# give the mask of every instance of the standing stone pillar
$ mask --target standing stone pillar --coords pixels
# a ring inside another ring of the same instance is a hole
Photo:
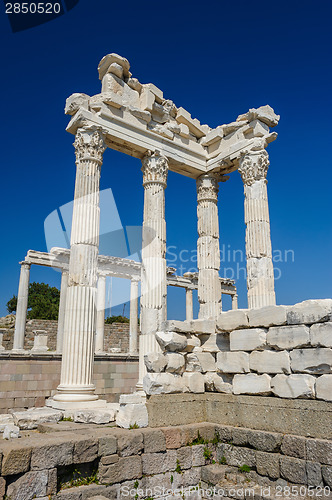
[[[189,321],[193,320],[193,289],[189,288],[186,288],[186,320]]]
[[[24,350],[25,329],[26,325],[27,314],[28,300],[28,295],[30,274],[30,270],[31,264],[25,261],[20,262],[21,266],[19,285],[17,300],[16,316],[14,336],[13,346],[13,350],[18,351]]]
[[[58,353],[62,353],[64,328],[65,316],[66,301],[68,281],[68,271],[63,270],[61,279],[60,298],[58,318],[58,325],[56,345],[56,350]]]
[[[218,201],[218,183],[222,178],[220,174],[208,173],[200,176],[197,180],[197,198],[198,204],[197,208],[198,224],[197,260],[198,266],[198,298],[200,305],[199,314],[199,318],[217,318],[220,312],[221,306],[221,286],[219,277],[220,261],[219,236]]]
[[[233,294],[231,298],[232,298],[232,310],[237,310],[238,308],[238,296],[237,294]]]
[[[155,338],[155,333],[166,319],[167,274],[166,269],[166,232],[165,209],[165,189],[167,184],[168,166],[168,159],[157,152],[153,153],[149,152],[143,159],[142,164],[144,195],[144,209],[142,235],[142,264],[141,287],[141,330],[139,350],[139,380],[136,388],[141,388],[143,379],[146,372],[144,361],[144,355],[153,352],[158,352],[160,348]]]
[[[269,164],[268,153],[265,150],[261,151],[254,151],[244,154],[240,160],[239,170],[244,184],[245,205],[246,242],[247,272],[248,308],[257,308],[269,305],[275,305],[274,276],[273,270],[269,215],[268,205],[266,176]]]
[[[99,197],[100,172],[105,145],[102,133],[96,130],[82,128],[77,131],[75,142],[76,162],[77,168],[73,212],[71,234],[71,244],[67,295],[60,385],[55,396],[53,406],[61,408],[80,406],[98,400],[92,380],[94,353],[94,339],[96,319],[96,300],[97,262],[99,239],[99,222],[100,218]]]
[[[133,276],[131,280],[130,295],[130,323],[129,328],[130,326],[129,339],[129,354],[136,354],[138,350],[138,291],[139,279]]]
[[[101,274],[100,274],[98,278],[97,287],[97,304],[96,325],[95,348],[95,353],[104,352],[104,341],[105,319],[105,310],[106,288],[106,276]]]

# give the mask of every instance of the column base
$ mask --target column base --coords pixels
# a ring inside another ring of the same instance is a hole
[[[27,351],[25,349],[21,348],[14,348],[16,349],[12,349],[10,352],[14,354],[25,354]]]
[[[52,399],[54,398],[50,398],[45,401],[45,406],[60,410],[78,410],[99,409],[106,408],[107,402],[106,400],[100,400],[100,399],[89,401],[59,401]]]

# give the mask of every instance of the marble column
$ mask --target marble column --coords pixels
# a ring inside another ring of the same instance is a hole
[[[166,304],[167,284],[166,261],[166,232],[165,209],[165,189],[167,184],[168,166],[168,159],[157,152],[149,152],[142,160],[143,183],[144,189],[144,209],[142,235],[142,264],[141,287],[141,331],[139,347],[139,379],[137,387],[141,389],[143,378],[146,372],[144,361],[144,354],[154,352],[158,352],[160,348],[155,338],[155,333],[166,319]]]
[[[231,298],[232,298],[232,310],[237,310],[238,308],[238,296],[237,294],[233,294]]]
[[[97,301],[96,325],[95,346],[95,353],[99,353],[104,352],[104,340],[105,318],[105,310],[106,288],[106,275],[100,274],[98,278],[97,287]]]
[[[130,297],[130,317],[129,348],[129,354],[136,354],[138,351],[138,295],[139,279],[135,277],[131,278]]]
[[[56,341],[56,350],[58,353],[62,353],[64,328],[65,316],[66,300],[68,281],[68,271],[63,270],[62,273],[61,279],[60,298],[58,318],[57,340]]]
[[[247,277],[248,301],[248,308],[257,308],[269,305],[273,305],[276,303],[274,287],[274,274],[273,270],[269,214],[267,192],[267,182],[266,177],[269,164],[268,153],[264,150],[260,151],[252,151],[245,154],[241,157],[239,164],[239,169],[244,185],[245,202],[244,200],[245,213],[246,235]]]
[[[103,134],[98,130],[80,128],[76,133],[75,146],[77,168],[71,234],[71,243],[63,347],[60,384],[53,399],[53,407],[64,408],[77,407],[91,403],[97,403],[98,397],[95,393],[95,387],[92,381],[94,353],[94,340],[96,321],[96,302],[97,262],[99,239],[99,222],[100,218],[99,197],[100,172],[105,146]]]
[[[20,262],[21,267],[18,292],[17,301],[16,316],[14,336],[13,347],[13,351],[20,351],[24,350],[25,329],[27,316],[28,299],[28,295],[30,274],[30,270],[31,264],[25,261]]]
[[[220,261],[219,236],[218,200],[219,182],[222,178],[220,174],[208,173],[200,176],[197,180],[197,206],[198,228],[197,254],[198,274],[198,298],[200,306],[199,313],[199,318],[215,318],[219,316],[221,305],[221,286],[219,277]]]
[[[187,321],[191,321],[193,318],[193,289],[189,288],[186,288],[186,319]]]

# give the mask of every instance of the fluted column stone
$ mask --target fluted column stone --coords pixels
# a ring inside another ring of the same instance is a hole
[[[191,321],[193,318],[193,289],[191,288],[186,288],[186,319],[187,321]]]
[[[106,288],[106,275],[100,274],[98,278],[97,287],[97,303],[96,324],[95,347],[95,353],[99,353],[104,352],[104,341],[105,319],[105,310]]]
[[[221,286],[219,277],[220,261],[219,236],[218,199],[218,193],[219,189],[218,182],[222,179],[220,174],[209,173],[201,175],[197,180],[197,204],[198,230],[197,253],[198,275],[198,298],[200,306],[199,313],[199,318],[216,318],[219,314],[221,306]]]
[[[60,298],[58,318],[57,340],[56,341],[56,350],[58,353],[62,353],[63,343],[64,326],[65,318],[66,301],[68,282],[68,271],[64,270],[63,269],[61,279]]]
[[[143,183],[144,189],[144,209],[142,235],[142,264],[141,287],[141,332],[139,346],[139,379],[137,387],[141,389],[143,378],[146,372],[144,362],[144,355],[153,352],[158,352],[160,348],[155,338],[155,334],[166,319],[167,274],[166,269],[166,232],[165,209],[165,189],[167,184],[168,166],[168,159],[158,152],[149,152],[142,160]]]
[[[94,352],[94,339],[96,323],[96,302],[97,262],[99,239],[99,222],[100,218],[99,197],[100,172],[103,154],[106,147],[103,134],[99,130],[82,128],[77,131],[74,144],[75,148],[77,168],[71,234],[71,244],[64,333],[60,384],[53,399],[57,402],[70,404],[95,402],[99,397],[95,394],[95,387],[92,381]]]
[[[129,337],[129,354],[136,354],[138,350],[138,295],[139,279],[134,277],[131,279],[130,296],[130,323],[129,328],[130,326]]]
[[[274,277],[272,255],[267,189],[267,182],[266,177],[269,164],[268,153],[264,150],[260,151],[251,151],[243,155],[240,160],[239,169],[244,185],[245,202],[244,200],[245,213],[246,235],[247,277],[248,301],[248,308],[257,308],[269,305],[274,305],[276,301],[274,287]]]
[[[16,316],[14,336],[13,347],[13,351],[20,351],[24,350],[25,331],[27,315],[28,300],[28,296],[30,273],[31,263],[24,261],[20,262],[21,266],[19,285],[17,300]]]

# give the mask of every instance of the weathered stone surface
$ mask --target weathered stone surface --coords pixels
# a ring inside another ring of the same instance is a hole
[[[256,468],[259,475],[270,477],[272,479],[279,479],[280,475],[279,461],[280,455],[276,453],[268,453],[261,451],[256,451]]]
[[[239,428],[235,427],[233,428],[232,429],[232,444],[239,446],[247,446],[248,444],[248,429],[244,428]]]
[[[182,351],[186,348],[187,344],[187,340],[186,335],[181,334],[173,332],[156,332],[156,339],[160,345],[163,350],[172,351]]]
[[[205,384],[204,383],[204,378],[203,374],[195,372],[190,373],[186,372],[183,375],[183,382],[185,386],[189,391],[189,392],[198,393],[204,393]]]
[[[280,461],[280,475],[285,479],[293,483],[300,484],[307,484],[306,462],[303,460],[281,456]]]
[[[217,330],[226,332],[230,332],[237,329],[241,328],[245,328],[249,326],[247,314],[247,311],[242,310],[233,310],[225,312],[220,313],[217,320]]]
[[[141,456],[120,457],[118,462],[114,464],[106,465],[100,465],[98,473],[99,481],[103,484],[113,484],[127,480],[138,479],[142,477],[142,461]]]
[[[20,437],[20,429],[19,427],[14,425],[15,424],[8,424],[4,426],[3,433],[3,439],[9,440],[10,439],[14,439]]]
[[[15,444],[10,443],[10,447],[3,449],[3,456],[2,460],[1,475],[4,476],[24,473],[28,471],[30,467],[30,461],[31,457],[32,449],[31,447],[23,446],[20,444],[15,442]]]
[[[9,424],[14,424],[14,419],[12,415],[13,414],[4,414],[0,415],[0,432],[3,432],[4,428]]]
[[[303,324],[298,326],[291,326],[271,327],[267,334],[267,342],[270,346],[280,350],[298,348],[309,344],[309,328]]]
[[[36,429],[40,423],[50,422],[55,423],[61,420],[64,414],[60,411],[49,408],[35,408],[26,411],[18,412],[12,412],[13,417],[14,419],[15,425],[19,426],[23,430],[27,430]]]
[[[75,411],[74,416],[74,422],[83,423],[106,424],[115,420],[115,411],[110,409],[100,410],[94,409],[89,410],[79,410]]]
[[[204,376],[205,386],[206,391],[225,393],[232,393],[232,383],[230,383],[230,377],[225,376],[218,373],[211,372],[207,372]]]
[[[308,439],[306,445],[306,450],[307,460],[320,463],[326,465],[332,465],[332,441],[330,440],[312,439]]]
[[[267,351],[255,351],[250,354],[249,361],[250,370],[255,371],[259,373],[268,373],[272,374],[277,373],[290,373],[290,360],[289,355],[287,351],[276,352],[265,350]]]
[[[324,323],[313,324],[310,328],[310,342],[312,346],[317,347],[315,346],[322,347],[332,347],[332,322],[328,322]]]
[[[217,353],[221,351],[229,351],[229,335],[226,333],[217,333],[219,334],[214,333],[209,335],[200,335],[201,345],[201,351],[206,352],[213,353]],[[196,349],[193,350],[196,352]]]
[[[278,123],[280,118],[269,105],[265,105],[258,108],[252,108],[246,113],[238,116],[237,121],[247,121],[251,122],[253,120],[257,119],[265,123],[270,127],[275,127]]]
[[[31,469],[34,470],[50,469],[59,466],[69,465],[73,463],[74,442],[70,439],[66,440],[56,440],[52,438],[42,446],[34,447],[32,451],[31,460]]]
[[[149,353],[145,355],[144,356],[144,362],[148,372],[154,372],[156,373],[163,372],[165,368],[167,363],[167,359],[165,357],[162,353]]]
[[[217,484],[221,481],[225,479],[225,467],[222,466],[218,464],[212,464],[210,465],[206,465],[202,467],[201,472],[201,479],[208,484],[216,485]]]
[[[332,490],[332,466],[323,466],[322,469],[322,474],[324,481],[328,487],[329,486]]]
[[[143,443],[143,433],[134,429],[129,432],[122,432],[117,435],[117,447],[119,455],[124,457],[138,454],[142,451],[144,446]]]
[[[181,469],[188,469],[192,467],[192,459],[193,461],[192,452],[192,447],[186,446],[178,449],[177,448],[177,453],[176,458],[179,463]]]
[[[316,396],[318,399],[322,399],[326,401],[332,401],[332,375],[321,375],[323,376],[317,378],[316,381]]]
[[[158,429],[144,429],[142,430],[144,445],[144,453],[153,453],[166,451],[166,441],[164,433]]]
[[[153,453],[143,454],[142,457],[143,474],[156,474],[170,471],[174,471],[177,465],[177,450],[169,450],[164,453]]]
[[[326,348],[314,348],[312,349],[294,349],[290,354],[291,363],[291,367],[292,371],[297,372],[301,372],[319,375],[327,373],[332,373],[332,349]]]
[[[88,463],[93,461],[97,458],[98,454],[98,440],[93,438],[89,438],[87,439],[81,439],[75,442],[73,454],[73,463],[77,464],[82,463]]]
[[[181,376],[169,373],[148,373],[143,380],[143,390],[149,395],[165,393],[174,393],[183,392],[184,388],[184,381]]]
[[[121,394],[119,398],[119,404],[141,404],[143,401],[142,394],[137,392],[130,394]]]
[[[117,451],[117,441],[115,437],[113,436],[101,436],[103,437],[99,437],[98,454],[99,456],[112,455],[116,453]]]
[[[244,373],[249,372],[249,354],[245,352],[219,352],[217,355],[217,370],[223,373]]]
[[[268,374],[259,375],[251,373],[249,374],[241,375],[235,374],[233,381],[233,394],[249,394],[268,395],[271,391],[271,378]]]
[[[320,463],[314,462],[306,462],[307,484],[310,486],[316,487],[321,485],[322,483],[322,474],[321,467]]]
[[[15,481],[8,486],[7,495],[8,498],[18,500],[31,500],[38,497],[44,497],[47,495],[48,471],[39,471],[37,472],[29,472],[25,474]]]
[[[201,467],[196,467],[188,470],[183,471],[182,478],[182,484],[184,488],[186,488],[190,486],[193,486],[198,485],[201,478]]]
[[[266,330],[258,328],[253,328],[249,329],[243,329],[232,331],[230,334],[230,351],[251,351],[257,349],[261,349],[265,347],[266,343]]]
[[[248,313],[249,325],[251,327],[268,327],[276,325],[285,325],[287,321],[287,308],[284,306],[268,306],[257,309],[249,309],[247,315]]]
[[[286,398],[315,398],[315,384],[316,378],[309,375],[301,374],[293,374],[288,376],[286,375],[277,375],[271,379],[271,386],[273,393],[279,397]]]
[[[172,353],[167,353],[165,356],[167,363],[166,367],[166,371],[172,373],[180,374],[184,371],[185,363],[185,358],[182,354],[178,353],[174,353],[170,352]]]
[[[183,350],[190,353],[191,352],[196,348],[198,348],[201,346],[201,342],[198,336],[193,334],[189,334],[188,336],[187,334],[187,345],[185,349]]]
[[[275,452],[279,451],[283,436],[281,434],[248,429],[247,432],[247,439],[249,444],[257,450],[269,452]]]
[[[205,458],[204,453],[205,445],[194,445],[196,446],[192,446],[192,463],[193,467],[205,465]]]
[[[296,458],[306,459],[306,438],[300,436],[290,435],[284,435],[281,447],[281,452],[285,455],[290,456]]]
[[[211,371],[216,371],[216,365],[215,358],[213,354],[209,352],[196,352],[187,355],[186,357],[187,361],[186,366],[186,371],[193,372],[200,372],[205,373]]]
[[[166,448],[169,449],[175,449],[180,448],[183,444],[187,444],[187,442],[183,443],[182,436],[182,430],[178,427],[165,427],[161,429],[165,437],[166,441]]]
[[[116,417],[116,422],[117,426],[128,429],[136,424],[139,427],[147,427],[148,423],[148,415],[145,403],[139,404],[133,404],[121,405]],[[153,374],[147,374],[150,375],[155,375]]]
[[[221,460],[224,456],[227,464],[233,466],[240,467],[243,465],[247,465],[250,467],[254,467],[256,464],[256,451],[246,448],[234,446],[226,444],[219,444],[217,447],[217,459]]]
[[[114,455],[110,455],[101,457],[100,463],[103,465],[109,465],[117,463],[119,460],[119,456],[116,454],[112,454]]]
[[[74,93],[66,99],[65,110],[65,114],[74,115],[81,107],[85,109],[88,109],[89,100],[89,96],[83,93]]]
[[[310,300],[304,301],[288,308],[287,317],[287,324],[310,324],[323,321],[329,321],[332,311],[332,299],[324,299],[322,300]]]
[[[168,332],[172,332],[198,334],[210,334],[215,333],[216,322],[212,320],[204,319],[197,319],[188,321],[169,320],[164,323],[165,331]]]

